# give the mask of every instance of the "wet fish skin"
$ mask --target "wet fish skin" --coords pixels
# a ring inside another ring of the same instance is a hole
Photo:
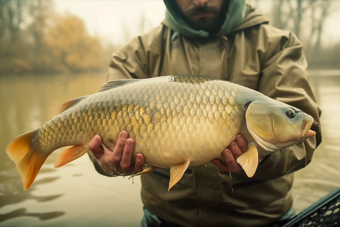
[[[79,100],[76,105],[62,112],[39,129],[37,137],[42,150],[48,153],[61,146],[86,143],[96,134],[100,134],[107,146],[113,147],[120,131],[125,130],[129,133],[130,137],[136,139],[135,152],[139,152],[144,154],[148,164],[164,167],[168,167],[179,159],[190,157],[193,164],[201,165],[215,157],[235,138],[235,134],[240,133],[241,117],[244,113],[241,106],[235,102],[237,90],[233,87],[226,89],[218,85],[218,80],[212,83],[202,84],[197,81],[178,83],[169,86],[166,80],[170,81],[174,79],[160,77],[160,82],[151,83],[147,81],[143,81],[147,86],[148,90],[139,82],[129,84],[129,90],[124,86],[98,93]],[[170,151],[178,154],[171,159],[165,154]],[[215,153],[205,152],[207,150],[219,150]],[[193,145],[196,153],[191,152]],[[195,82],[200,89],[194,87]],[[181,78],[184,82],[186,78]]]
[[[171,168],[170,188],[179,181],[185,170],[189,166],[201,165],[221,156],[221,152],[234,140],[237,134],[241,133],[253,144],[251,148],[252,154],[251,158],[256,165],[251,167],[251,171],[255,171],[257,166],[256,157],[260,151],[265,151],[256,142],[251,134],[257,130],[249,130],[246,121],[246,111],[249,106],[256,111],[256,102],[269,103],[274,102],[280,108],[294,108],[269,98],[253,90],[228,82],[212,79],[208,77],[183,75],[184,76],[168,76],[139,80],[120,80],[106,83],[98,93],[72,100],[63,104],[59,113],[38,129],[20,136],[8,146],[7,153],[17,164],[17,168],[23,179],[24,189],[28,189],[33,182],[41,166],[45,160],[55,149],[65,146],[74,145],[60,154],[54,166],[59,167],[81,156],[89,151],[88,143],[95,134],[100,134],[106,146],[113,148],[120,132],[124,130],[136,141],[134,153],[142,153],[145,157],[145,162],[153,167]],[[305,125],[298,125],[297,129],[305,130]],[[312,119],[303,115],[310,123]],[[149,172],[149,168],[142,173]],[[249,157],[245,156],[246,162]],[[248,114],[250,120],[252,115]]]

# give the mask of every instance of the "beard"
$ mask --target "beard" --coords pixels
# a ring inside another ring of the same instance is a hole
[[[196,7],[191,9],[186,12],[185,11],[185,16],[186,20],[190,26],[196,30],[202,30],[206,31],[210,33],[214,33],[218,32],[224,19],[225,15],[226,14],[222,15],[217,7],[204,5],[205,6],[200,7]],[[195,18],[195,16],[201,14],[211,14],[208,16]]]

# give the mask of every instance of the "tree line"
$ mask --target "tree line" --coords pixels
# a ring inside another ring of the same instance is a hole
[[[339,37],[339,41],[333,44],[329,44],[326,37],[323,36],[325,27],[328,19],[334,14],[340,12],[340,1],[336,0],[275,0],[271,1],[265,0],[250,0],[251,3],[261,10],[267,7],[266,15],[270,20],[273,26],[294,32],[302,42],[304,46],[304,50],[310,66],[315,67],[339,67],[340,51],[340,34]],[[339,27],[333,29],[335,33],[339,33]]]
[[[9,73],[38,72],[74,72],[102,70],[107,67],[110,55],[119,44],[119,43],[110,46],[104,45],[99,38],[90,36],[82,19],[70,14],[59,15],[55,13],[53,1],[47,0],[0,0],[0,74]],[[293,31],[304,44],[304,48],[309,64],[313,66],[339,67],[340,51],[340,40],[335,44],[327,45],[327,39],[323,36],[325,24],[330,15],[340,11],[340,2],[336,0],[249,0],[249,2],[267,15],[273,25],[279,28]],[[140,22],[143,32],[150,29],[146,16],[142,14]],[[122,31],[125,36],[125,40],[129,40],[129,28],[125,27]],[[338,28],[333,28],[338,32]]]
[[[0,73],[47,72],[73,72],[101,70],[107,65],[109,60],[105,54],[105,50],[99,39],[89,35],[83,20],[71,14],[59,15],[55,13],[53,2],[45,0],[31,0],[27,1],[17,0],[0,0]]]

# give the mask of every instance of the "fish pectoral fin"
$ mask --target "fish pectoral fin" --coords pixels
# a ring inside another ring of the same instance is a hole
[[[79,158],[86,153],[89,149],[87,146],[83,145],[75,145],[63,151],[58,155],[57,159],[54,164],[54,168],[58,168],[78,158]]]
[[[190,163],[190,161],[188,160],[183,163],[178,165],[172,165],[170,168],[170,179],[168,191],[176,184],[178,183],[178,182],[182,177],[188,167]]]
[[[157,169],[157,167],[149,165],[150,166],[147,166],[143,169],[144,170],[133,175],[136,176],[137,176],[152,172]]]
[[[250,143],[248,146],[248,150],[239,157],[237,158],[237,162],[241,165],[247,176],[250,178],[254,175],[258,166],[258,151],[255,145],[256,144]]]

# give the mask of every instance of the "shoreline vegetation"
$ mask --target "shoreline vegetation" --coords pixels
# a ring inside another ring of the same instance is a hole
[[[69,13],[57,14],[54,8],[54,2],[49,0],[0,0],[0,75],[11,74],[20,74],[35,73],[39,74],[68,72],[72,73],[105,71],[108,66],[111,54],[121,46],[119,42],[110,44],[97,37],[91,36],[88,32],[84,21],[80,18]],[[321,40],[323,31],[323,25],[330,14],[335,11],[333,5],[337,3],[333,0],[320,0],[316,1],[306,0],[296,0],[290,1],[278,0],[273,2],[271,7],[267,14],[274,26],[284,29],[293,31],[303,43],[309,69],[340,69],[339,61],[340,57],[340,42],[326,46],[327,40]],[[261,4],[265,4],[265,0],[250,0],[250,3],[261,9]],[[145,27],[141,33],[151,29],[151,27]],[[145,16],[141,15],[141,20],[147,20]],[[133,37],[125,37],[125,40],[129,40]],[[129,31],[122,31],[128,35]]]
[[[54,2],[49,0],[0,0],[0,74],[47,73],[59,73],[68,72],[77,73],[82,72],[101,71],[107,67],[109,63],[110,56],[115,49],[113,45],[104,44],[98,37],[94,37],[89,34],[83,20],[77,16],[67,13],[61,15],[56,13],[54,9]]]

